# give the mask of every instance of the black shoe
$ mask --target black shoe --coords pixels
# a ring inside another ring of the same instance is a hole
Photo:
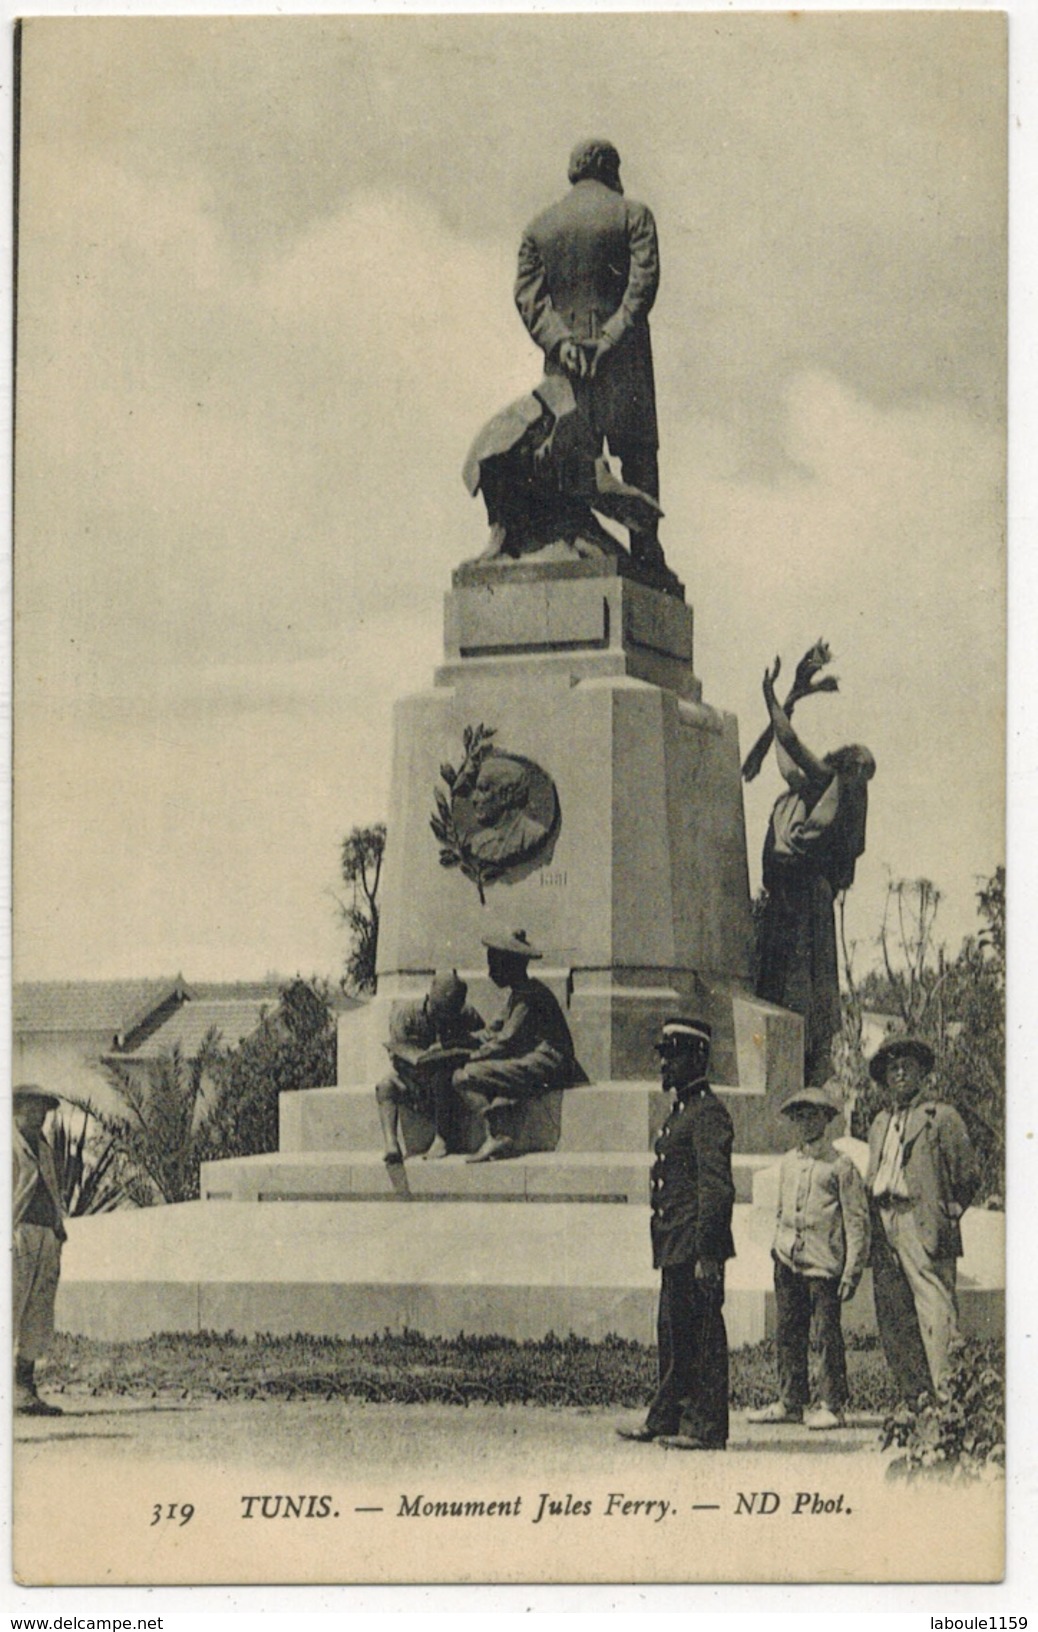
[[[639,1427],[617,1427],[615,1431],[619,1438],[638,1443],[647,1443],[655,1441],[659,1437],[657,1433],[646,1425]]]
[[[678,1433],[673,1435],[658,1436],[658,1443],[668,1449],[688,1451],[716,1451],[725,1449],[725,1443],[716,1443],[712,1444],[692,1436]]]
[[[61,1417],[63,1413],[62,1409],[45,1401],[35,1394],[26,1400],[15,1404],[14,1414],[18,1416],[47,1417]]]

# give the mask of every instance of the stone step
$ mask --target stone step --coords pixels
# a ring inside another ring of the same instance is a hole
[[[201,1199],[214,1202],[337,1201],[544,1202],[648,1206],[652,1157],[648,1152],[606,1154],[561,1151],[539,1152],[500,1162],[469,1165],[461,1155],[433,1162],[411,1159],[401,1167],[387,1168],[379,1152],[338,1153],[332,1152],[278,1153],[204,1163],[201,1170]],[[774,1160],[772,1156],[735,1156],[733,1166],[737,1202],[750,1202],[758,1169]]]
[[[673,1102],[653,1081],[614,1081],[596,1083],[546,1095],[527,1110],[531,1148],[556,1149],[560,1152],[635,1153],[649,1152]],[[283,1153],[364,1151],[381,1148],[381,1139],[375,1097],[371,1084],[306,1089],[280,1095],[280,1149]],[[747,1153],[779,1153],[789,1147],[789,1129],[767,1104],[762,1091],[718,1086],[716,1090],[733,1119],[736,1150]],[[421,1153],[432,1139],[432,1124],[405,1111],[402,1121],[407,1150]],[[480,1139],[476,1123],[469,1124],[466,1148],[475,1149]]]
[[[600,1205],[478,1209],[455,1202],[363,1208],[300,1200],[279,1205],[184,1203],[70,1219],[57,1301],[58,1329],[104,1340],[138,1340],[159,1332],[308,1333],[319,1336],[368,1336],[411,1329],[430,1335],[498,1334],[520,1340],[573,1334],[599,1340],[611,1333],[653,1344],[659,1276],[651,1267],[647,1207]],[[726,1267],[725,1319],[732,1347],[756,1341],[774,1331],[772,1267],[765,1235],[747,1206],[736,1206],[733,1224],[737,1257]],[[1003,1215],[970,1211],[964,1218],[965,1257],[960,1266],[960,1304],[965,1330],[991,1335],[1001,1331],[1004,1319]],[[869,1276],[843,1312],[846,1329],[875,1329]]]

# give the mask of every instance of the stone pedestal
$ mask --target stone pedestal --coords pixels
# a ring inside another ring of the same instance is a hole
[[[630,1081],[654,1074],[652,1047],[662,1018],[678,1009],[709,1018],[715,1030],[714,1075],[726,1085],[789,1091],[798,1081],[799,1022],[750,999],[752,936],[736,719],[704,702],[693,668],[693,615],[681,599],[619,575],[614,562],[464,567],[446,598],[445,658],[429,691],[400,700],[395,710],[393,767],[379,947],[378,996],[359,1025],[351,1015],[340,1031],[339,1082],[371,1081],[385,1066],[384,1041],[393,1004],[422,993],[434,968],[453,965],[470,984],[470,998],[489,1016],[499,1010],[502,996],[487,985],[482,937],[491,929],[523,929],[545,955],[535,972],[554,988],[567,1013],[580,1062],[591,1080]],[[558,822],[542,850],[479,891],[457,866],[444,867],[431,827],[437,789],[450,796],[440,766],[460,766],[465,729],[493,729],[495,749],[538,767],[557,792]]]

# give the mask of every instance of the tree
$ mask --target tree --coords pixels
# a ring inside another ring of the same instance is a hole
[[[139,1206],[196,1199],[199,1194],[199,1171],[202,1161],[269,1152],[279,1148],[278,1102],[280,1093],[329,1084],[336,1078],[335,1018],[327,982],[298,978],[281,988],[277,1008],[262,1015],[257,1029],[234,1048],[221,1047],[216,1029],[207,1034],[197,1057],[187,1060],[178,1047],[147,1065],[146,1075],[115,1062],[106,1067],[108,1079],[126,1109],[116,1113],[102,1112],[77,1101],[78,1107],[93,1116],[114,1154],[102,1175],[118,1180],[125,1198]]]
[[[386,824],[377,823],[367,827],[354,827],[343,840],[341,852],[341,876],[350,893],[349,901],[338,898],[339,911],[351,937],[351,947],[346,957],[342,986],[350,994],[371,993],[375,991],[379,924],[378,892],[386,839]]]
[[[945,1094],[963,1115],[981,1163],[981,1196],[1001,1199],[1005,1190],[1005,870],[1001,866],[977,893],[982,928],[978,936],[968,938],[955,962],[949,967],[943,1003],[952,1023],[940,1065]]]
[[[308,981],[297,979],[282,987],[276,1011],[264,1015],[257,1030],[234,1048],[219,1052],[210,1065],[212,1083],[211,1102],[201,1132],[197,1154],[200,1161],[276,1151],[279,1140],[279,1094],[333,1083],[336,1076],[335,1017],[327,984],[315,978]]]
[[[113,1063],[106,1065],[107,1079],[126,1109],[120,1113],[94,1111],[95,1118],[117,1152],[117,1173],[129,1198],[138,1205],[197,1199],[199,1192],[199,1166],[205,1118],[203,1091],[206,1074],[217,1058],[217,1031],[208,1032],[196,1058],[186,1059],[178,1046],[147,1065],[144,1077],[128,1066]]]
[[[1000,866],[976,893],[982,930],[966,939],[956,957],[949,959],[935,935],[941,894],[928,879],[891,881],[878,938],[882,966],[858,981],[853,970],[853,951],[841,937],[844,959],[844,1027],[835,1052],[837,1072],[853,1110],[852,1131],[862,1137],[883,1101],[882,1091],[870,1079],[862,1045],[862,1016],[867,1007],[895,1015],[901,1029],[922,1036],[934,1050],[933,1091],[956,1107],[966,1123],[981,1166],[980,1198],[1000,1199],[1004,1192],[1005,1124],[1005,870]]]

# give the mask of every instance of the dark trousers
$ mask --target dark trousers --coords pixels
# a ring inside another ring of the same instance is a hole
[[[710,1290],[704,1282],[696,1281],[693,1261],[663,1268],[657,1323],[659,1386],[648,1412],[647,1427],[656,1434],[682,1433],[717,1448],[724,1448],[728,1435],[728,1344],[722,1309],[724,1286]]]
[[[557,1058],[543,1046],[526,1055],[514,1058],[473,1060],[455,1072],[453,1079],[454,1088],[468,1108],[482,1113],[487,1133],[493,1137],[516,1137],[523,1106],[555,1086],[558,1077]]]
[[[841,1323],[841,1309],[837,1279],[801,1275],[775,1258],[774,1277],[777,1312],[776,1343],[780,1399],[788,1407],[802,1408],[810,1402],[808,1367],[809,1347],[818,1358],[817,1400],[835,1411],[841,1410],[848,1398],[845,1352]]]

